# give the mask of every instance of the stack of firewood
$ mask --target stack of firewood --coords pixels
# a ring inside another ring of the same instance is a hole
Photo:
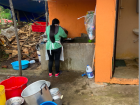
[[[22,54],[22,59],[38,59],[36,48],[37,43],[39,43],[40,37],[43,33],[37,32],[32,32],[31,26],[29,25],[25,25],[25,26],[21,28],[18,32],[20,45]],[[9,54],[9,59],[17,56],[18,54],[17,43],[16,36],[14,35],[10,38],[8,38],[2,35],[0,35],[0,44],[2,45],[1,48],[1,49],[5,50],[6,53]]]

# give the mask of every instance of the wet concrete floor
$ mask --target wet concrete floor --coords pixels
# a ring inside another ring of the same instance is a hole
[[[39,75],[41,76],[27,76],[27,77],[29,80],[28,84],[30,84],[38,80],[45,80],[51,82],[51,87],[58,87],[58,85],[65,84],[66,83],[70,83],[74,82],[77,78],[81,77],[81,76],[83,72],[68,71],[61,71],[61,73],[59,77],[55,77],[53,73],[53,76],[51,77],[48,76],[48,71],[44,71]]]

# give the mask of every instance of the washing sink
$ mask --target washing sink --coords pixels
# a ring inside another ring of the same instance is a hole
[[[137,35],[139,35],[139,29],[133,29],[133,32]]]

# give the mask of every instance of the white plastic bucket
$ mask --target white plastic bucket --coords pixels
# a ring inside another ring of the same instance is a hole
[[[37,51],[38,56],[39,60],[40,63],[41,61],[41,56],[40,51]]]
[[[88,79],[89,78],[93,78],[94,77],[92,68],[88,65],[87,66],[86,70],[87,74]]]

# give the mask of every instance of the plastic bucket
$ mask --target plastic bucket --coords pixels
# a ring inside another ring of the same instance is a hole
[[[51,101],[46,101],[48,102],[44,102],[41,104],[39,105],[57,105],[57,104]]]
[[[21,97],[21,94],[22,90],[26,88],[27,86],[28,79],[26,77],[22,77],[18,76],[20,77],[10,77],[10,78],[5,80],[0,83],[0,85],[4,85],[5,87],[6,100],[7,100],[13,97],[17,97],[17,96]]]
[[[5,92],[4,86],[2,85],[0,85],[0,105],[5,105],[6,101]]]

